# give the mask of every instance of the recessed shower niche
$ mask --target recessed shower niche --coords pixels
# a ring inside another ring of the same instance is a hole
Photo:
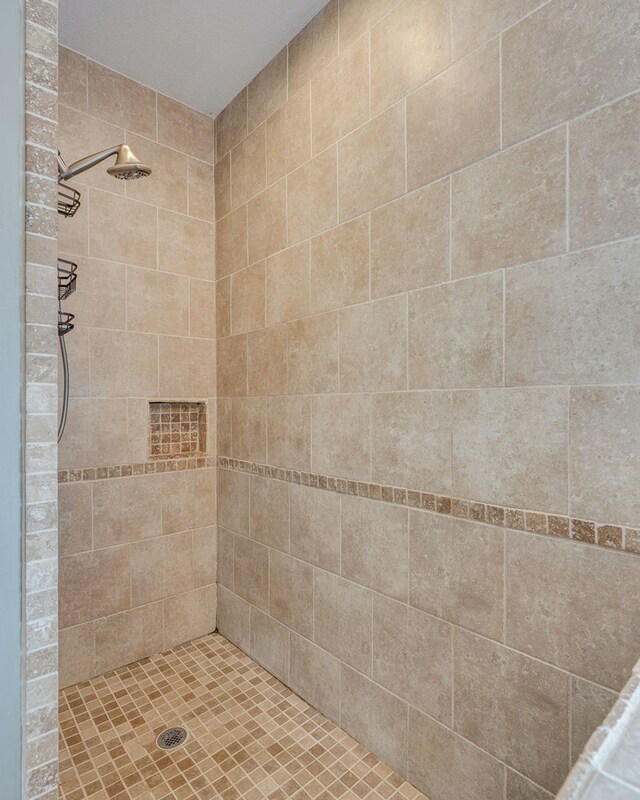
[[[199,457],[206,455],[207,425],[207,409],[206,402],[161,401],[149,403],[149,455],[151,459],[170,459]]]

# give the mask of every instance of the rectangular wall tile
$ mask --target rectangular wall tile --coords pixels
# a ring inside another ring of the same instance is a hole
[[[287,243],[287,202],[285,181],[280,181],[253,198],[248,204],[248,219],[247,223],[248,237],[248,255],[250,264],[265,258],[285,248]]]
[[[250,610],[250,649],[251,657],[261,664],[275,676],[286,682],[289,675],[289,630],[253,606]]]
[[[340,662],[328,653],[305,639],[292,632],[290,636],[290,684],[293,690],[332,720],[338,722],[340,713],[340,698],[339,694],[340,678]]]
[[[271,549],[269,560],[269,608],[271,616],[280,622],[308,639],[313,636],[314,582],[312,565]]]
[[[312,468],[319,473],[365,480],[370,477],[370,397],[366,395],[323,395],[313,397],[311,405],[312,427]]]
[[[332,572],[340,572],[340,498],[337,494],[295,484],[290,487],[290,549],[291,555]]]
[[[337,152],[334,146],[299,167],[287,177],[287,219],[289,244],[295,244],[335,225],[337,221],[337,171],[336,162]]]
[[[269,549],[260,543],[238,536],[235,540],[234,571],[234,591],[249,603],[266,612],[269,608]]]
[[[311,239],[310,246],[310,299],[309,308],[313,314],[363,302],[369,299],[369,222],[367,217],[362,217],[329,230],[322,234]]]
[[[334,312],[315,316],[289,323],[287,327],[287,370],[288,390],[290,394],[301,394],[328,393],[337,391],[339,382],[338,367],[338,314]]]
[[[269,397],[267,403],[267,449],[268,463],[289,469],[302,470],[310,470],[311,460],[311,416],[309,399],[305,397]]]
[[[274,548],[285,551],[289,551],[289,487],[287,483],[252,475],[250,479],[250,534],[252,538]]]

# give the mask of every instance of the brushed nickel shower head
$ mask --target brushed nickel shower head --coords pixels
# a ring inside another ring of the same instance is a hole
[[[145,177],[151,174],[151,168],[140,162],[133,153],[129,146],[124,143],[92,154],[67,166],[58,152],[58,162],[59,182],[68,180],[93,167],[111,156],[116,155],[116,163],[106,170],[110,175],[123,180],[131,180]]]

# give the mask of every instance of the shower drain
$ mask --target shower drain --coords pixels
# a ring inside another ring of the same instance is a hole
[[[188,732],[184,727],[171,727],[160,733],[157,738],[156,741],[157,746],[161,749],[167,750],[174,749],[182,745],[187,740]]]

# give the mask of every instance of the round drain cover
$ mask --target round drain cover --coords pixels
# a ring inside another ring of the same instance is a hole
[[[156,743],[159,748],[167,750],[176,748],[184,744],[188,736],[188,731],[183,727],[171,727],[160,733],[157,738]]]

